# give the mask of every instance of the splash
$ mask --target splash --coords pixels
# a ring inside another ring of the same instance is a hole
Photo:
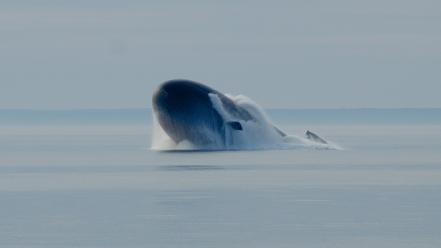
[[[326,144],[315,142],[306,138],[294,135],[287,135],[274,126],[271,120],[261,106],[248,97],[243,95],[236,95],[226,94],[225,96],[232,100],[238,106],[246,110],[253,116],[254,120],[245,121],[241,120],[240,123],[244,129],[240,131],[227,129],[225,133],[225,144],[206,147],[197,147],[185,140],[178,143],[174,142],[160,126],[154,114],[153,115],[153,122],[152,149],[157,150],[253,150],[276,149],[299,149],[303,148],[312,149],[342,149],[336,144],[328,141]],[[214,109],[218,112],[225,121],[237,121],[225,108],[217,94],[209,94],[210,99]],[[207,135],[214,135],[207,132]]]
[[[172,140],[162,128],[159,123],[155,115],[156,114],[152,114],[153,118],[152,119],[152,138],[151,149],[154,150],[195,150],[197,149],[194,145],[189,142],[184,140],[184,141],[177,143]]]

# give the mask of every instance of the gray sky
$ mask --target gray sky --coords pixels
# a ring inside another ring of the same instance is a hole
[[[441,0],[376,0],[364,1],[346,0],[248,1],[235,0],[217,1],[203,0],[175,1],[56,0],[22,1],[2,0],[0,4],[0,108],[110,108],[149,107],[152,91],[158,83],[169,79],[184,78],[204,82],[224,92],[248,95],[265,107],[305,108],[408,107],[441,107]]]

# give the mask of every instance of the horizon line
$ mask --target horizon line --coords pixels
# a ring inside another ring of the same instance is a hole
[[[287,107],[273,107],[271,108],[264,108],[264,110],[430,110],[441,110],[441,107],[321,107],[303,108],[295,107],[291,108]],[[48,111],[113,111],[136,110],[151,110],[153,107],[124,107],[122,108],[58,108],[60,109],[54,108],[0,108],[0,111],[43,111],[41,112]]]

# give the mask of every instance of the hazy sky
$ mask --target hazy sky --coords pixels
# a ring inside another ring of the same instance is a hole
[[[0,5],[0,108],[108,108],[149,107],[152,91],[162,81],[177,78],[185,78],[207,83],[221,91],[248,95],[265,107],[323,108],[346,107],[441,107],[441,0],[371,0],[367,1],[345,0],[244,1],[238,0],[212,1],[208,0],[170,1],[61,0],[15,1],[1,0]]]

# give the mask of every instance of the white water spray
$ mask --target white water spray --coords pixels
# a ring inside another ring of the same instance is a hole
[[[238,120],[231,116],[229,112],[225,110],[221,101],[217,94],[209,94],[211,102],[214,108],[226,122],[231,121],[239,121],[243,128],[242,131],[227,129],[225,135],[225,147],[197,147],[185,140],[178,143],[174,142],[161,127],[158,122],[155,115],[153,113],[153,120],[152,149],[157,150],[217,150],[221,149],[230,150],[251,150],[274,149],[292,149],[301,148],[324,149],[342,149],[337,145],[330,142],[326,144],[315,142],[305,138],[292,135],[282,136],[272,123],[270,119],[265,112],[259,105],[249,98],[243,95],[239,95],[235,96],[230,94],[225,95],[237,105],[250,113],[254,119],[248,121]],[[208,136],[213,135],[207,131]]]

